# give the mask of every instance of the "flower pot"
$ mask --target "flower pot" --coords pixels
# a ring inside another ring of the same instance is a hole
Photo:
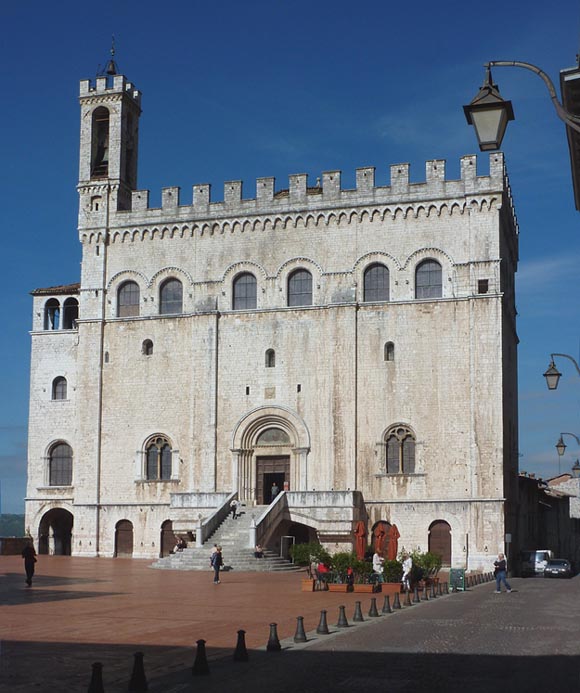
[[[354,584],[354,592],[357,593],[373,593],[378,590],[375,589],[376,586],[372,584]],[[381,585],[377,585],[378,588]]]
[[[327,585],[330,592],[342,592],[344,593],[352,591],[352,586],[345,583],[331,583]]]
[[[386,595],[393,596],[398,593],[402,592],[402,585],[401,581],[396,583],[382,583],[382,593]]]
[[[312,578],[303,578],[301,581],[301,591],[306,592],[310,592],[314,591],[315,584],[315,580]]]

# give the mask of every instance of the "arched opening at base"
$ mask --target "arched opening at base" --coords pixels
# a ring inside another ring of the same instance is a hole
[[[71,555],[72,533],[74,517],[69,511],[59,508],[54,508],[44,514],[39,524],[38,553],[46,555]]]
[[[173,531],[171,520],[166,520],[161,526],[160,557],[168,556],[173,550],[177,542],[177,538]]]
[[[121,520],[116,524],[115,533],[115,557],[132,557],[133,553],[133,524],[128,520]]]
[[[451,527],[445,520],[436,520],[430,525],[429,530],[428,551],[440,555],[442,559],[442,565],[447,566],[451,566]]]

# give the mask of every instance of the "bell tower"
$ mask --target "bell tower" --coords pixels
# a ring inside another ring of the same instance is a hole
[[[137,185],[138,128],[141,111],[141,93],[122,75],[118,74],[115,61],[112,57],[107,65],[105,75],[97,77],[94,83],[84,79],[80,83],[80,97],[81,120],[79,181],[78,188],[80,197],[79,226],[93,225],[105,213],[131,209],[131,191],[135,190]]]

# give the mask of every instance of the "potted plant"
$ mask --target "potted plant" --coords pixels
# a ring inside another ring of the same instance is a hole
[[[331,556],[331,567],[332,571],[330,575],[330,579],[328,585],[329,591],[340,592],[348,592],[352,591],[352,585],[348,574],[350,569],[357,560],[356,555],[352,552],[338,552]]]
[[[378,576],[374,575],[372,563],[364,560],[357,560],[353,563],[354,579],[354,592],[363,593],[371,593],[380,591],[380,584],[377,579]]]
[[[294,544],[290,549],[290,554],[295,564],[306,567],[307,577],[301,580],[301,591],[314,591],[316,581],[311,568],[313,563],[323,562],[328,563],[330,559],[329,555],[323,547],[317,542],[308,542],[310,543]]]
[[[410,554],[413,562],[413,568],[411,574],[411,580],[412,584],[416,584],[420,587],[427,586],[431,584],[437,584],[438,580],[437,576],[442,564],[441,556],[432,552],[423,552],[415,551]]]

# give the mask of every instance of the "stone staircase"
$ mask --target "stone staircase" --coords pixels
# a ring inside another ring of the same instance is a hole
[[[264,550],[264,556],[261,560],[254,557],[254,548],[248,548],[249,533],[252,516],[258,517],[268,506],[258,506],[250,508],[242,508],[242,513],[235,521],[230,514],[201,548],[191,545],[182,551],[157,560],[151,567],[161,569],[210,571],[209,558],[214,544],[221,545],[225,569],[243,572],[280,571],[297,571],[302,569],[272,551]]]

